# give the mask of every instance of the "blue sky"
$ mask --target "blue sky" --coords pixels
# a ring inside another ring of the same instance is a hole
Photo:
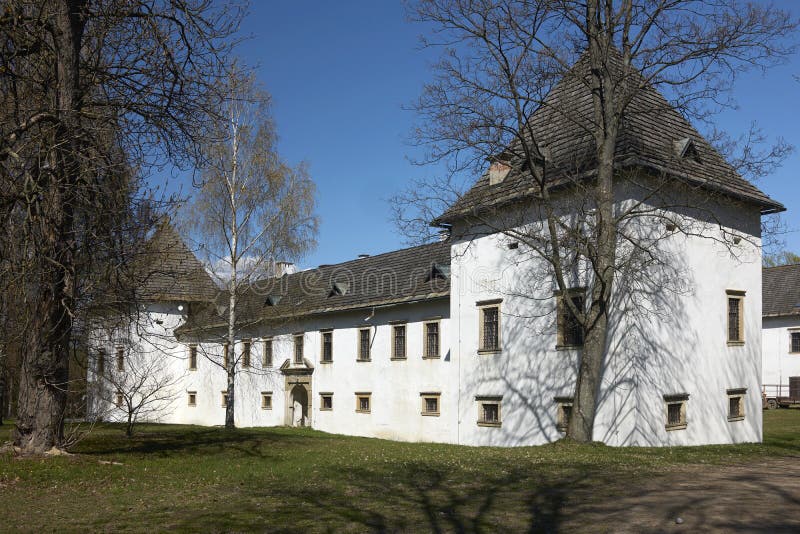
[[[244,60],[258,67],[258,76],[272,96],[282,155],[290,162],[308,161],[318,189],[318,212],[321,220],[318,248],[300,261],[302,268],[349,260],[361,253],[375,254],[404,246],[389,218],[388,198],[415,178],[434,174],[437,169],[416,167],[407,160],[418,151],[406,141],[415,118],[413,112],[401,109],[419,95],[423,83],[432,76],[428,65],[435,57],[431,51],[419,50],[417,37],[423,28],[407,21],[400,2],[352,0],[333,2],[300,0],[277,2],[255,0],[243,26],[242,33],[253,36],[240,48]],[[778,172],[756,185],[789,208],[783,217],[793,231],[786,236],[787,248],[800,254],[800,190],[796,176],[800,168],[800,130],[797,97],[800,93],[800,84],[791,77],[800,74],[800,58],[794,56],[790,64],[769,70],[765,76],[755,72],[740,78],[734,95],[740,107],[717,117],[716,124],[734,136],[746,132],[753,119],[772,138],[780,136],[799,148]],[[789,2],[797,12],[800,6]]]

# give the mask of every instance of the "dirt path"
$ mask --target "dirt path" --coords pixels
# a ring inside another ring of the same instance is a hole
[[[800,532],[800,457],[776,459],[764,462],[726,467],[714,466],[695,466],[654,479],[643,484],[635,484],[620,497],[582,506],[579,513],[566,520],[565,531],[570,530],[569,525],[593,531],[618,532],[667,532],[671,533],[720,532]]]

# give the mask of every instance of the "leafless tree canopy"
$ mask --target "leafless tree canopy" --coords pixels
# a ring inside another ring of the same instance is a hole
[[[669,266],[653,251],[662,234],[646,232],[631,221],[669,217],[665,214],[703,210],[713,221],[713,195],[703,194],[689,180],[683,193],[676,196],[674,175],[629,172],[617,160],[627,127],[643,116],[670,113],[673,108],[692,122],[707,124],[714,113],[732,104],[728,91],[743,70],[769,68],[794,51],[795,18],[769,3],[685,0],[423,0],[409,3],[410,18],[432,27],[422,44],[442,49],[432,77],[413,106],[420,120],[412,138],[427,151],[419,163],[445,163],[449,172],[427,184],[417,183],[393,199],[395,218],[401,230],[414,241],[430,239],[433,233],[425,226],[463,198],[464,186],[485,172],[487,160],[526,176],[520,187],[528,191],[533,206],[504,215],[466,210],[467,226],[503,232],[523,242],[532,255],[548,267],[542,271],[564,295],[570,288],[572,272],[582,272],[592,284],[580,309],[567,298],[564,303],[586,333],[568,435],[583,442],[591,438],[607,335],[612,290],[622,278],[634,290],[638,284],[627,277],[654,264]],[[779,140],[773,149],[756,150],[760,135],[754,128],[731,164],[748,179],[768,171],[791,149]],[[614,189],[623,182],[636,188],[641,199],[621,211],[614,207]],[[541,118],[576,132],[565,145],[564,138]],[[735,144],[721,135],[714,140],[729,157]],[[692,235],[707,235],[700,227],[678,224],[679,230]],[[542,222],[520,230],[523,212]],[[553,95],[555,84],[565,84],[564,94]],[[587,95],[576,107],[573,94]]]
[[[4,248],[4,282],[23,289],[27,336],[23,343],[16,444],[29,452],[40,452],[62,444],[68,353],[73,328],[89,298],[88,285],[98,283],[98,274],[114,272],[114,263],[124,260],[116,246],[138,233],[139,216],[153,208],[152,199],[142,193],[142,177],[165,164],[191,165],[200,155],[199,146],[216,108],[214,94],[242,11],[237,6],[219,6],[208,0],[7,0],[0,8],[0,215],[4,227],[14,228]]]

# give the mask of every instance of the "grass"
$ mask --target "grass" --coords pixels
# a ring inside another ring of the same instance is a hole
[[[159,425],[141,425],[135,438],[125,439],[120,426],[102,425],[75,447],[74,456],[43,459],[0,458],[0,498],[4,511],[0,530],[47,531],[296,531],[435,530],[468,531],[493,530],[502,524],[507,530],[552,531],[562,522],[564,509],[571,503],[613,498],[640,480],[708,464],[744,463],[800,454],[800,410],[765,411],[765,440],[763,444],[670,448],[619,448],[561,443],[538,447],[506,449],[406,443],[332,435],[305,429],[276,428],[227,431],[220,428]],[[10,425],[0,426],[0,442],[8,439]]]

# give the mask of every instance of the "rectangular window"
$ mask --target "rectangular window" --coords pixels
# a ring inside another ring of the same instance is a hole
[[[687,420],[686,416],[687,408],[688,394],[675,394],[673,395],[665,395],[664,399],[666,411],[666,421],[665,428],[668,430],[679,430],[687,428]]]
[[[223,366],[226,370],[227,369],[229,364],[229,346],[227,342],[223,346]]]
[[[393,325],[392,329],[393,335],[392,358],[397,360],[402,359],[406,359],[406,324],[400,324],[398,325]]]
[[[197,369],[197,345],[189,345],[189,370],[194,371]]]
[[[227,391],[222,391],[221,394],[221,406],[223,407],[227,407],[228,403],[228,395]]]
[[[242,368],[249,368],[251,365],[251,340],[244,340],[242,350]]]
[[[440,393],[420,393],[422,403],[421,412],[423,416],[440,416]]]
[[[500,326],[499,322],[500,316],[500,301],[481,302],[477,303],[479,307],[479,352],[496,352],[500,351]]]
[[[743,311],[743,303],[745,291],[727,290],[727,315],[728,343],[734,345],[744,344]]]
[[[333,408],[333,393],[327,392],[329,393],[320,393],[320,409],[324,411],[331,411]]]
[[[263,341],[263,367],[267,368],[273,366],[273,342],[272,338],[268,338]]]
[[[423,357],[427,359],[434,359],[440,357],[440,323],[437,321],[433,321],[424,323],[424,334],[425,332],[424,340]]]
[[[123,406],[124,398],[122,393],[121,392],[117,392],[115,398],[115,404],[118,408],[122,408]]]
[[[573,402],[573,398],[569,397],[556,397],[557,413],[556,425],[558,430],[561,432],[566,432],[568,427],[570,418],[572,413]]]
[[[745,419],[745,397],[747,389],[745,388],[739,388],[737,389],[728,389],[726,393],[728,397],[728,421],[740,421]]]
[[[97,374],[102,375],[105,373],[105,350],[99,350],[97,354],[97,358],[96,365]]]
[[[371,337],[371,329],[369,328],[359,329],[359,340],[358,357],[358,361],[370,361]]]
[[[333,354],[333,347],[332,343],[333,339],[333,331],[323,331],[321,334],[321,362],[326,363],[332,362]]]
[[[261,392],[261,410],[272,410],[272,392]]]
[[[574,313],[566,301],[564,295],[558,295],[557,307],[558,317],[558,345],[562,347],[579,347],[583,345],[584,339],[584,332],[583,327],[579,319]],[[584,290],[579,289],[569,291],[568,296],[575,309],[581,313],[584,313]]]
[[[478,412],[478,419],[477,424],[480,426],[501,426],[501,403],[502,397],[476,397]]]
[[[790,353],[800,353],[800,332],[790,332]]]
[[[124,347],[117,347],[116,352],[116,365],[117,371],[121,372],[125,370],[124,357]]]
[[[365,393],[356,393],[356,412],[361,413],[371,413],[371,393],[367,392]]]
[[[188,406],[193,407],[197,406],[196,405],[197,395],[195,391],[189,391],[187,395],[188,397]]]
[[[302,333],[294,335],[294,363],[297,365],[303,364],[303,360],[304,356],[303,354],[304,348],[304,336]]]

